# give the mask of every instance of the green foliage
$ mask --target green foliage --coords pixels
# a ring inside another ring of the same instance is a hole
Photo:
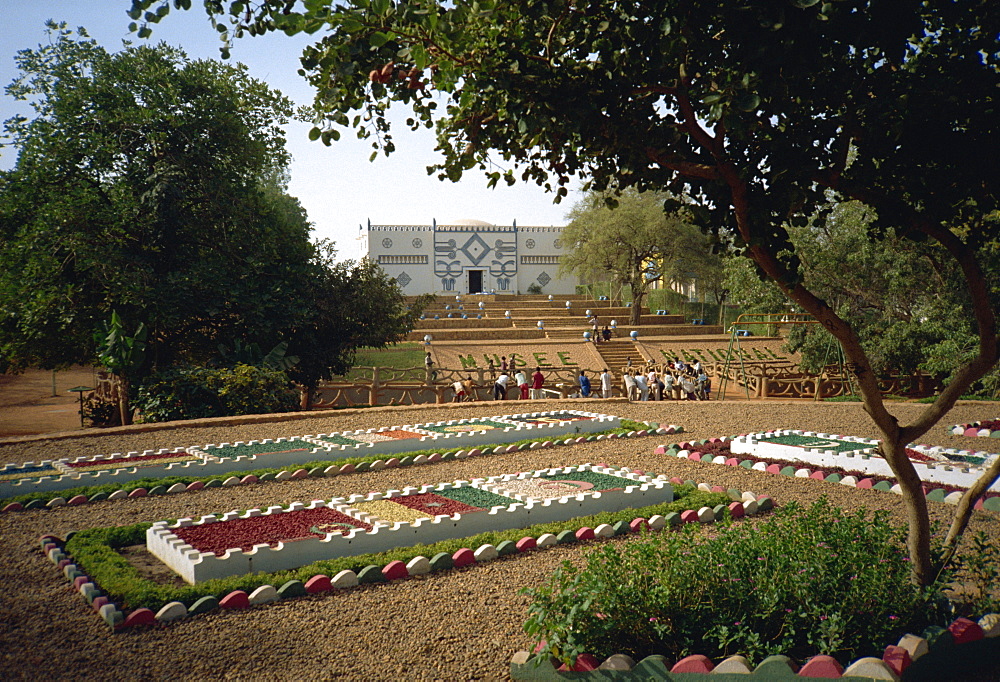
[[[607,192],[589,194],[571,209],[569,216],[571,222],[564,230],[561,238],[568,250],[561,258],[560,271],[599,281],[610,279],[612,284],[627,287],[634,303],[631,313],[633,325],[637,322],[650,285],[661,280],[668,284],[689,284],[711,261],[719,259],[710,254],[707,239],[689,221],[691,216],[682,209],[670,214],[664,214],[664,204],[670,195],[654,192],[641,193],[627,188],[618,198]],[[613,198],[614,206],[608,204]]]
[[[34,117],[7,120],[4,129],[19,153],[15,169],[0,175],[0,350],[17,366],[51,367],[93,360],[97,350],[93,334],[114,312],[132,328],[142,324],[146,330],[146,359],[136,368],[137,378],[154,366],[167,366],[181,356],[203,362],[212,356],[220,339],[241,338],[273,345],[282,328],[306,313],[308,297],[295,294],[310,277],[309,225],[296,201],[283,192],[283,175],[288,160],[281,127],[293,110],[290,101],[249,76],[244,66],[189,60],[183,52],[165,45],[128,47],[115,54],[60,25],[50,24],[50,43],[17,53],[20,75],[7,89],[8,94],[32,104]]]
[[[224,39],[279,30],[289,34],[326,30],[324,38],[304,51],[301,71],[315,88],[312,137],[329,145],[347,127],[387,154],[395,150],[388,113],[394,104],[412,110],[406,126],[435,128],[441,161],[429,170],[454,182],[474,168],[486,174],[488,185],[530,180],[563,198],[571,181],[584,177],[588,189],[655,190],[691,198],[694,222],[713,234],[718,243],[739,246],[789,298],[835,333],[845,349],[873,419],[888,441],[915,439],[1000,360],[995,283],[982,254],[1000,244],[1000,177],[993,165],[1000,152],[995,96],[1000,86],[1000,3],[990,1],[890,3],[872,0],[826,2],[774,0],[636,4],[598,0],[580,12],[567,5],[524,0],[435,3],[353,0],[335,4],[263,0],[252,7],[214,2],[203,5]],[[945,255],[938,272],[954,272],[968,294],[969,330],[979,339],[977,356],[957,371],[929,416],[901,429],[882,407],[876,376],[853,320],[846,320],[802,282],[801,258],[788,230],[805,224],[832,199],[859,200],[876,211],[869,230],[880,239],[890,227],[906,241],[937,243]],[[914,503],[918,493],[904,477],[904,503],[910,507],[912,559],[917,581],[931,580],[928,515]],[[133,18],[155,5],[140,34],[170,9],[164,0],[132,0]],[[896,467],[913,466],[903,457]]]
[[[145,422],[154,422],[276,412],[296,411],[299,403],[298,392],[290,386],[287,375],[282,371],[240,364],[232,368],[215,369],[186,367],[173,369],[153,375],[139,388],[135,402]]]
[[[891,526],[884,511],[867,518],[864,511],[850,513],[820,501],[805,509],[789,503],[764,523],[723,525],[711,536],[686,526],[682,533],[654,535],[627,545],[606,545],[590,553],[583,568],[566,562],[546,584],[525,590],[534,600],[524,629],[544,644],[544,651],[568,662],[584,651],[599,657],[625,652],[637,659],[658,653],[674,660],[697,652],[716,659],[739,653],[758,663],[769,654],[786,654],[801,661],[817,653],[832,655],[844,663],[862,656],[880,656],[884,646],[907,632],[920,632],[927,624],[947,622],[948,612],[939,602],[942,583],[929,590],[915,587],[908,580],[910,568],[900,529]]]
[[[117,603],[121,603],[127,608],[145,607],[157,610],[170,601],[181,601],[189,606],[200,597],[210,595],[221,597],[234,590],[241,589],[250,592],[264,584],[279,586],[288,580],[297,579],[303,582],[320,573],[333,576],[343,570],[357,571],[368,565],[383,565],[396,560],[407,562],[417,556],[431,557],[440,552],[453,553],[464,547],[477,547],[487,543],[496,545],[505,540],[516,541],[528,535],[536,537],[545,533],[557,533],[567,528],[594,527],[603,523],[613,524],[619,521],[630,521],[638,516],[646,517],[719,504],[727,500],[725,494],[699,491],[691,486],[675,486],[675,502],[575,518],[570,521],[536,525],[525,529],[482,533],[471,537],[400,548],[390,551],[321,561],[296,569],[269,574],[259,573],[213,580],[193,586],[177,587],[159,584],[144,577],[116,549],[144,542],[146,529],[152,524],[143,523],[122,527],[90,529],[78,532],[67,542],[66,547],[76,563]]]
[[[311,389],[321,380],[345,373],[354,363],[354,355],[357,348],[384,348],[403,339],[413,326],[427,302],[434,297],[421,297],[414,305],[407,307],[398,284],[370,260],[335,262],[332,244],[320,242],[315,258],[319,271],[307,284],[312,296],[309,314],[304,322],[292,329],[290,349],[300,361],[288,371],[293,380]]]

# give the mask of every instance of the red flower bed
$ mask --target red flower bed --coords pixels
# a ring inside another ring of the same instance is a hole
[[[991,420],[985,420],[978,422],[978,428],[983,429],[996,430],[1000,430],[1000,420],[996,419]]]
[[[197,458],[184,452],[175,452],[173,453],[166,453],[132,456],[134,457],[114,458],[68,462],[64,464],[70,467],[91,467],[97,465],[121,463],[124,466],[132,462],[143,462],[162,459],[174,459],[182,457],[190,457],[195,460]]]
[[[390,501],[433,516],[440,515],[466,514],[473,512],[482,511],[482,509],[432,493],[423,493],[391,498]]]
[[[273,546],[280,542],[311,537],[321,537],[330,532],[345,532],[355,528],[371,530],[370,525],[335,510],[326,507],[285,512],[173,529],[175,534],[200,552],[221,554],[230,549],[248,550],[256,544],[267,544]]]

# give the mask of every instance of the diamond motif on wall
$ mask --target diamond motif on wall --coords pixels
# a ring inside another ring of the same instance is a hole
[[[412,246],[415,248],[421,248],[422,246],[422,240],[419,238],[414,238],[412,241]]]
[[[542,287],[546,286],[551,281],[551,277],[547,273],[543,271],[543,272],[539,274],[537,278],[536,278],[538,282]]]
[[[459,250],[466,255],[466,256],[474,265],[478,265],[489,252],[490,248],[482,238],[477,234],[473,234]]]
[[[395,278],[397,282],[401,288],[405,288],[412,280],[410,276],[406,273],[402,272]]]
[[[530,238],[526,240],[525,244],[526,248],[531,249],[535,248],[536,244],[535,240]]]
[[[382,246],[387,249],[392,247],[393,242],[390,238],[386,238],[382,240]]]
[[[557,249],[561,249],[562,245],[561,240],[557,239],[556,239],[553,244],[554,248]]]

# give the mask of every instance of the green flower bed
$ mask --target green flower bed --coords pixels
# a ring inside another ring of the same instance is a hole
[[[109,494],[119,490],[130,492],[139,488],[150,489],[159,486],[168,488],[178,483],[189,484],[198,480],[208,483],[212,478],[203,479],[193,475],[181,476],[153,477],[138,479],[123,483],[112,483],[90,486],[82,486],[56,491],[47,491],[27,493],[0,500],[0,508],[15,501],[25,505],[34,500],[48,501],[57,497],[68,499],[78,495],[84,495],[88,498],[100,493]],[[240,478],[249,475],[260,477],[266,474],[275,474],[286,470],[292,472],[302,469],[326,468],[332,466],[367,464],[380,460],[385,461],[394,457],[404,457],[413,458],[419,455],[428,456],[435,453],[450,454],[470,450],[469,446],[462,448],[421,450],[390,455],[386,454],[344,458],[333,460],[319,460],[276,468],[263,468],[231,472],[213,478],[220,482],[234,476]],[[632,431],[647,430],[654,427],[648,424],[627,420],[620,420],[621,427],[587,435],[612,434],[624,434]],[[522,440],[510,443],[481,446],[477,448],[481,450],[550,441],[551,437]]]
[[[834,656],[843,664],[863,656],[881,657],[885,643],[933,624],[944,625],[951,621],[942,590],[953,575],[945,571],[932,589],[921,589],[911,584],[904,529],[889,525],[887,512],[845,512],[821,500],[806,509],[791,502],[762,524],[722,524],[711,538],[687,526],[680,533],[658,534],[627,545],[603,545],[589,554],[583,567],[566,562],[543,586],[524,591],[534,599],[524,629],[545,645],[542,650],[566,662],[585,652],[600,658],[624,652],[637,660],[658,653],[674,660],[696,653],[717,659],[740,653],[757,664],[769,655],[784,654],[801,661],[819,653]]]
[[[222,597],[235,590],[250,592],[263,585],[279,586],[290,580],[297,579],[305,582],[317,574],[335,575],[343,570],[358,571],[369,565],[383,566],[395,560],[406,562],[421,555],[429,558],[440,552],[453,553],[464,547],[476,548],[484,544],[497,545],[506,540],[515,542],[528,535],[537,537],[545,533],[557,534],[567,528],[592,527],[645,517],[725,504],[730,501],[726,493],[707,493],[689,485],[674,486],[675,498],[673,502],[610,513],[602,513],[570,520],[499,532],[488,532],[466,538],[400,548],[386,552],[360,555],[318,562],[292,570],[268,574],[251,574],[209,581],[197,585],[179,587],[161,584],[143,577],[117,550],[126,546],[144,543],[146,530],[153,524],[143,523],[122,527],[88,529],[72,534],[66,543],[66,549],[76,564],[93,580],[100,590],[126,609],[146,607],[156,611],[170,601],[180,601],[189,606],[201,597],[211,595]]]

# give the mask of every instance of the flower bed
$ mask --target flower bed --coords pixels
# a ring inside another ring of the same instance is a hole
[[[40,537],[42,552],[55,564],[98,615],[115,630],[150,624],[160,624],[218,609],[241,608],[373,582],[381,582],[489,561],[500,556],[523,553],[563,544],[648,530],[658,531],[692,522],[711,523],[731,514],[734,519],[769,510],[774,504],[769,498],[708,485],[676,481],[679,498],[673,502],[576,518],[568,522],[537,523],[529,528],[504,531],[492,530],[463,539],[443,541],[420,547],[426,556],[408,548],[319,562],[279,575],[253,573],[182,588],[162,586],[140,576],[135,568],[117,554],[116,549],[139,542],[152,524],[143,523],[121,528],[95,528],[74,533],[65,543],[52,534]],[[474,488],[459,488],[449,492],[479,494],[484,492]]]
[[[254,571],[286,570],[321,560],[469,536],[483,532],[525,527],[538,523],[564,521],[574,517],[669,502],[674,498],[671,486],[665,480],[590,464],[412,488],[303,504],[294,502],[287,511],[279,507],[215,516],[178,520],[176,524],[156,523],[147,531],[147,549],[191,584]],[[328,513],[335,509],[344,525],[326,533],[312,532],[314,516]],[[187,541],[189,537],[197,538],[199,546]],[[468,504],[476,498],[483,506]]]
[[[887,477],[894,476],[887,462],[876,453],[878,441],[849,437],[798,431],[780,430],[740,436],[732,440],[731,450],[734,455],[748,454],[767,459],[782,459],[809,464],[823,468],[847,468]],[[989,466],[999,455],[986,453],[976,453],[910,444],[911,449],[936,461],[914,462],[914,467],[923,481],[966,489],[983,473],[979,467]],[[994,492],[1000,492],[1000,481],[989,489]]]
[[[154,451],[122,453],[72,460],[67,459],[5,466],[0,471],[0,498],[39,492],[53,492],[76,487],[128,482],[151,477],[188,477],[196,480],[210,478],[259,466],[279,467],[305,463],[314,460],[333,460],[379,454],[395,454],[428,448],[475,447],[489,444],[508,443],[535,437],[594,433],[619,427],[621,422],[617,416],[579,411],[552,411],[430,423],[414,426],[400,426],[360,431],[194,446]]]
[[[883,468],[889,466],[880,458],[875,458],[865,455],[858,457],[849,454],[843,457],[838,464],[817,465],[801,457],[780,458],[771,452],[734,453],[732,446],[741,436],[734,441],[725,437],[692,443],[688,442],[671,445],[661,445],[656,450],[656,454],[667,454],[698,461],[742,467],[768,473],[815,479],[896,493],[902,492],[891,472],[887,475],[872,472],[873,463],[880,464]],[[947,483],[925,482],[923,486],[924,492],[930,500],[955,504],[963,493],[967,490],[967,486]],[[975,508],[1000,512],[1000,493],[993,487],[975,502]],[[917,466],[926,466],[929,471],[934,466],[921,464],[922,452],[908,448],[907,453]],[[815,468],[804,468],[802,464],[809,464]],[[943,467],[948,471],[952,471],[951,467]],[[740,453],[741,458],[733,457]]]

